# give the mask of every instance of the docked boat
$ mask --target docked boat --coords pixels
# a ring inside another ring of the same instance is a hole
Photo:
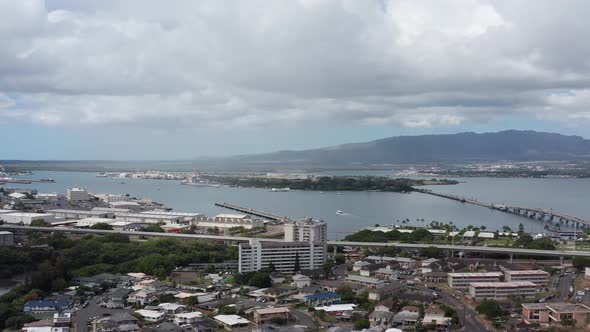
[[[276,192],[286,192],[290,191],[290,188],[286,187],[284,188],[272,188],[271,191]]]

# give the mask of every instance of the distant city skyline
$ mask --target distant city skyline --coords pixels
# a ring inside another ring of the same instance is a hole
[[[586,15],[590,10],[590,2],[572,1],[566,6],[554,1],[419,1],[407,0],[342,1],[306,0],[285,2],[269,1],[178,1],[173,4],[157,1],[0,0],[0,121],[1,159],[50,160],[81,160],[86,159],[139,160],[192,159],[205,156],[222,156],[315,148],[394,136],[474,132],[492,132],[509,129],[532,130],[590,137],[590,45],[584,40],[590,29]]]

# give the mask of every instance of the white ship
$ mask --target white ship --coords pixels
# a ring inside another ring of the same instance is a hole
[[[209,180],[203,179],[202,180],[200,173],[196,170],[194,170],[193,174],[189,179],[181,181],[181,184],[186,185],[194,186],[207,187],[220,187],[220,184],[208,181]]]
[[[290,191],[290,188],[286,187],[284,188],[272,188],[271,191],[274,192],[286,192]]]

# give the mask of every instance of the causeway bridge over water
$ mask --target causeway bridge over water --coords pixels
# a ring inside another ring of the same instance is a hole
[[[287,217],[279,216],[274,214],[256,210],[224,202],[216,202],[215,205],[221,207],[232,210],[241,212],[243,213],[260,217],[270,220],[281,221],[287,220]]]
[[[542,221],[549,221],[575,225],[582,228],[590,228],[590,220],[588,220],[550,209],[534,208],[487,203],[479,201],[475,199],[471,199],[455,195],[440,193],[422,189],[415,190],[421,193],[449,199],[465,203],[472,204],[508,213],[513,214],[532,219],[536,219]]]

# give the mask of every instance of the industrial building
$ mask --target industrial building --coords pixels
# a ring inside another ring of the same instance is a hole
[[[249,243],[239,243],[239,272],[248,272],[257,271],[263,268],[269,267],[272,263],[277,271],[287,273],[295,273],[295,261],[299,259],[299,265],[301,270],[313,270],[321,268],[325,261],[325,243],[317,242],[273,242],[254,240],[250,240]]]
[[[469,290],[469,283],[480,282],[500,282],[503,273],[499,272],[471,272],[469,273],[448,273],[448,284],[450,288],[460,290]]]
[[[112,218],[114,215],[114,213],[99,211],[92,210],[90,211],[86,210],[64,209],[54,209],[46,211],[60,218],[71,219],[98,218]]]
[[[469,296],[476,300],[490,299],[501,300],[507,299],[511,296],[529,298],[534,297],[537,293],[537,287],[534,283],[527,281],[513,281],[511,282],[475,282],[469,284]]]
[[[197,227],[204,228],[210,228],[227,229],[237,227],[242,227],[246,229],[249,229],[257,227],[263,227],[264,223],[262,220],[241,218],[225,217],[226,216],[220,217],[220,215],[213,217],[206,217],[202,215],[194,219],[194,223]]]
[[[55,221],[55,217],[53,214],[45,213],[38,213],[16,212],[1,214],[0,219],[7,223],[12,224],[19,224],[21,223],[25,225],[30,225],[33,220],[42,220],[49,223]]]
[[[284,225],[285,241],[323,242],[327,241],[327,223],[321,220],[317,220],[310,218],[305,218],[297,221],[287,221]]]
[[[99,218],[89,217],[91,218],[86,218],[76,221],[78,222],[74,225],[77,227],[90,227],[100,223],[111,224],[116,221],[115,219],[105,218]]]
[[[139,223],[158,224],[162,223],[168,225],[177,225],[186,223],[184,220],[184,218],[173,215],[167,215],[144,213],[116,213],[115,218],[119,221],[124,221],[130,223]]]

